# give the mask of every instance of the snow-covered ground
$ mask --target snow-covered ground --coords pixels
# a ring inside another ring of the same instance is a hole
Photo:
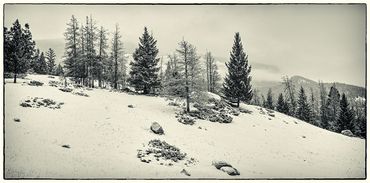
[[[114,92],[100,89],[85,91],[91,97],[85,97],[63,92],[54,87],[48,86],[48,80],[53,80],[45,76],[29,75],[28,78],[45,82],[44,86],[38,87],[21,83],[30,81],[19,79],[17,85],[6,79],[5,95],[5,178],[12,178],[233,178],[365,178],[365,139],[353,138],[327,131],[291,117],[275,112],[276,117],[270,117],[259,113],[258,107],[249,105],[242,105],[245,109],[252,110],[252,114],[240,114],[229,124],[222,124],[199,120],[192,126],[180,124],[175,117],[176,107],[167,105],[168,101],[160,97],[140,96]],[[197,163],[187,167],[181,160],[170,167],[154,163],[143,163],[137,157],[137,150],[142,148],[150,139],[160,139],[178,147],[190,157],[196,158]],[[41,108],[25,108],[18,104],[29,96],[49,98],[65,104],[59,109]],[[240,176],[232,177],[212,166],[212,160],[225,160],[239,170]],[[150,124],[156,120],[164,129],[165,135],[156,135],[150,131]],[[183,168],[190,173],[190,177],[180,173]],[[15,122],[13,118],[19,118],[21,122]],[[62,145],[69,145],[71,148],[63,148]],[[127,108],[130,103],[135,108]]]

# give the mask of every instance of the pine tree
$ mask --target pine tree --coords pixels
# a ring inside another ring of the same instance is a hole
[[[221,80],[219,73],[218,74],[218,69],[215,60],[215,58],[213,57],[211,52],[207,52],[205,57],[206,59],[206,67],[207,85],[207,91],[214,93],[217,93],[217,91],[220,87],[219,84],[220,78]]]
[[[234,39],[234,44],[232,48],[232,52],[230,54],[230,59],[229,63],[226,63],[226,67],[228,68],[228,72],[225,79],[223,84],[224,92],[225,97],[229,100],[237,103],[237,107],[239,107],[240,100],[249,103],[252,98],[251,79],[250,74],[251,70],[251,66],[248,65],[248,58],[244,52],[241,40],[239,33],[236,33]]]
[[[70,21],[67,25],[66,31],[64,34],[66,42],[65,47],[65,58],[64,62],[65,64],[64,66],[66,71],[65,72],[66,76],[74,77],[75,79],[77,78],[81,78],[82,73],[81,75],[82,70],[81,65],[79,58],[79,53],[81,53],[81,49],[79,50],[78,51],[78,47],[80,43],[80,35],[78,22],[76,18],[72,15],[72,17]]]
[[[298,118],[305,121],[310,122],[311,120],[311,110],[309,105],[307,101],[307,97],[304,90],[302,86],[301,86],[299,94],[298,102],[298,106],[296,114],[297,118]]]
[[[89,16],[91,17],[86,17],[86,23],[84,31],[85,31],[85,35],[86,51],[85,56],[86,54],[86,66],[85,64],[86,71],[85,69],[87,80],[87,85],[90,87],[94,87],[94,82],[95,74],[94,76],[95,67],[97,67],[97,58],[95,48],[95,43],[97,40],[96,31],[97,29],[91,15]]]
[[[316,99],[314,95],[313,88],[310,88],[310,101],[311,115],[311,119],[314,125],[318,126],[319,124],[316,123],[318,116],[318,104]]]
[[[107,67],[106,65],[108,57],[106,50],[108,47],[107,41],[108,41],[107,35],[107,31],[101,26],[98,35],[98,48],[97,63],[96,63],[94,71],[94,75],[96,75],[98,79],[98,86],[101,87],[102,87],[102,80],[107,78],[105,76],[105,75],[110,72],[105,68]]]
[[[111,50],[112,48],[111,55],[111,59],[110,57],[111,62],[110,67],[112,69],[108,69],[112,72],[111,79],[111,83],[114,89],[118,89],[119,79],[120,81],[120,75],[122,75],[120,70],[122,62],[124,62],[124,57],[123,59],[124,54],[123,49],[123,44],[121,40],[121,37],[118,24],[116,24],[115,30],[113,34],[112,45]]]
[[[287,101],[286,99],[288,106],[289,104],[289,114],[290,116],[294,116],[296,114],[297,102],[296,104],[295,93],[295,87],[291,79],[287,76],[283,77],[283,83],[285,86],[284,90],[285,94]]]
[[[320,81],[319,80],[320,97],[320,115],[321,127],[325,129],[327,129],[329,128],[328,117],[328,111],[327,100],[327,96],[328,96],[325,88],[323,83]]]
[[[339,117],[337,122],[338,128],[338,132],[340,132],[343,130],[349,130],[352,132],[354,132],[355,131],[353,123],[354,117],[354,115],[352,111],[349,107],[349,103],[348,102],[345,94],[343,92],[342,97],[340,103],[340,112]]]
[[[4,67],[6,72],[10,72],[14,73],[14,83],[16,83],[17,75],[20,73],[25,73],[29,69],[33,55],[35,50],[35,43],[32,39],[32,35],[30,29],[29,24],[25,24],[24,30],[17,19],[13,24],[9,31],[4,32],[4,51],[7,51],[4,55]]]
[[[252,93],[252,97],[251,104],[258,106],[262,106],[262,104],[261,99],[259,95],[259,91],[257,89],[253,89]]]
[[[338,119],[340,111],[340,95],[334,84],[330,89],[330,90],[327,101],[327,114],[329,125],[329,129],[333,131],[339,131],[338,126],[336,123]]]
[[[62,68],[61,64],[58,64],[58,65],[55,70],[55,75],[58,76],[64,76],[63,66]]]
[[[160,79],[158,75],[159,68],[158,66],[159,58],[157,58],[158,50],[156,46],[157,41],[155,40],[153,36],[149,34],[146,27],[144,27],[144,31],[143,35],[139,39],[139,47],[135,51],[133,55],[134,61],[130,62],[131,68],[129,82],[137,91],[143,91],[143,94],[148,94],[151,92],[153,92],[160,87]]]
[[[185,81],[183,78],[183,73],[179,71],[181,70],[178,57],[176,54],[172,54],[174,55],[168,55],[169,61],[168,61],[164,76],[163,90],[163,94],[173,96],[182,97],[186,97],[185,86]]]
[[[276,109],[277,111],[285,114],[289,114],[289,107],[287,103],[285,101],[282,93],[280,93],[278,99]]]
[[[193,45],[184,40],[179,43],[179,49],[177,49],[177,53],[178,53],[180,57],[177,68],[180,72],[183,71],[180,78],[177,83],[178,84],[184,84],[182,85],[177,86],[183,88],[184,88],[186,100],[186,111],[190,113],[190,95],[191,93],[196,95],[199,94],[202,89],[200,85],[201,77],[201,73],[199,59],[200,58],[197,54],[196,49]],[[182,91],[184,90],[179,90]]]
[[[272,96],[272,92],[271,88],[269,88],[266,99],[265,106],[263,107],[274,110],[273,100]]]
[[[35,61],[33,65],[33,69],[35,73],[40,74],[46,74],[48,70],[48,68],[46,60],[43,52],[41,52]]]
[[[56,66],[55,63],[56,56],[54,50],[50,48],[49,48],[48,52],[46,52],[47,68],[47,74],[51,75],[53,74],[53,70],[55,67]]]

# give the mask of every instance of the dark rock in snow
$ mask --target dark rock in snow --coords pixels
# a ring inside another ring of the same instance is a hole
[[[16,122],[20,122],[20,119],[18,118],[14,118],[15,123]]]
[[[157,122],[153,122],[150,128],[155,134],[160,134],[160,135],[164,133],[163,129]]]
[[[134,106],[130,104],[130,105],[127,106],[130,108],[134,108]]]
[[[189,174],[184,168],[180,173],[182,173],[188,176],[191,176],[190,172]]]
[[[232,167],[230,164],[224,161],[213,161],[212,164],[213,165],[218,169],[220,169],[222,167]]]
[[[236,169],[232,167],[224,166],[220,168],[221,171],[222,169],[222,171],[227,173],[227,174],[232,176],[239,175],[240,175],[239,171]]]
[[[64,92],[72,92],[74,90],[70,88],[60,88],[58,89]]]
[[[344,130],[340,132],[342,133],[341,134],[351,137],[354,137],[354,134],[349,130]]]
[[[68,148],[69,150],[70,146],[71,145],[62,145],[63,148]]]

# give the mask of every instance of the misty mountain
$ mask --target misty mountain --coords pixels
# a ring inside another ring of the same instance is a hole
[[[275,101],[276,101],[279,94],[280,93],[284,93],[284,88],[285,88],[282,82],[283,81],[254,81],[252,87],[258,90],[260,95],[262,94],[266,96],[269,88],[271,88],[273,95]],[[307,97],[311,96],[311,88],[312,88],[315,98],[319,98],[319,86],[318,82],[305,78],[301,76],[295,76],[291,77],[293,85],[295,86],[296,92],[296,97],[298,94],[299,88],[302,86],[305,90]],[[366,89],[362,87],[347,84],[343,83],[335,82],[336,87],[340,93],[340,94],[345,93],[348,98],[352,99],[358,97],[360,97],[365,98],[366,94]],[[335,83],[324,83],[324,87],[326,88],[327,92],[329,92],[330,88]]]

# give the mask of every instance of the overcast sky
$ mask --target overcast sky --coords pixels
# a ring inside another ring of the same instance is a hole
[[[321,79],[325,82],[337,81],[361,86],[365,86],[365,25],[366,7],[362,5],[235,5],[210,6],[200,5],[175,6],[125,5],[89,5],[6,5],[4,24],[9,28],[17,17],[22,24],[29,23],[35,40],[62,40],[68,22],[72,15],[76,16],[80,23],[84,22],[86,16],[91,15],[97,22],[98,26],[103,26],[112,31],[116,22],[120,26],[124,45],[136,45],[139,37],[143,31],[143,27],[147,26],[157,40],[160,55],[166,55],[176,50],[179,41],[183,38],[197,47],[199,53],[203,54],[208,49],[217,57],[228,59],[233,42],[234,32],[240,32],[245,50],[249,56],[249,60],[252,66],[252,76],[257,79],[280,80],[282,75],[300,75],[317,81]]]

